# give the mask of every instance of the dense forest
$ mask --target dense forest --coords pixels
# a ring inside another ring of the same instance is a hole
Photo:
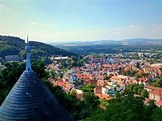
[[[57,98],[67,109],[74,117],[76,120],[91,121],[162,121],[162,106],[161,108],[157,107],[154,103],[154,101],[150,101],[147,106],[144,103],[144,97],[134,97],[134,88],[133,91],[129,91],[131,87],[136,85],[131,85],[122,93],[117,93],[115,97],[109,101],[105,100],[101,100],[97,97],[95,96],[93,92],[89,91],[90,92],[86,91],[81,100],[76,97],[76,93],[74,91],[70,94],[68,94],[62,90],[62,88],[58,86],[54,87],[51,83],[46,80],[49,76],[49,75],[48,71],[45,71],[45,66],[43,62],[41,61],[32,61],[32,69],[36,72],[38,76],[42,81],[51,91]],[[3,101],[24,70],[25,68],[25,63],[21,63],[13,62],[11,63],[6,63],[6,68],[1,69],[0,72],[0,106]],[[142,88],[140,84],[138,88]],[[106,108],[101,108],[101,106],[103,106]]]
[[[10,55],[18,55],[20,56],[20,60],[24,60],[26,56],[25,53],[25,45],[26,47],[25,41],[18,37],[6,36],[4,36],[0,35],[0,61],[4,60],[5,58],[5,56]],[[50,45],[43,43],[34,41],[30,41],[30,44],[32,49],[31,54],[31,58],[36,60],[39,59],[47,59],[51,56],[54,55],[71,56],[75,56],[77,55],[73,53],[62,49],[60,49],[51,45]]]

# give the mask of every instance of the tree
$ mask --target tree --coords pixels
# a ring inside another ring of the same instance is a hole
[[[138,78],[136,79],[141,78],[141,75],[137,73],[136,72],[135,77]]]
[[[138,92],[138,86],[136,86],[133,88],[133,91],[136,95]]]
[[[84,93],[83,98],[84,96],[83,102],[83,106],[84,106],[86,107],[82,109],[80,113],[81,117],[81,119],[85,119],[87,117],[91,115],[89,114],[92,114],[94,110],[95,110],[99,107],[98,106],[100,103],[97,96],[94,95],[94,93],[88,92],[89,93]]]
[[[90,118],[86,118],[88,119],[84,121],[90,121],[90,120],[94,121],[98,121],[99,118],[102,121],[141,121],[146,121],[146,117],[143,116],[144,112],[144,108],[143,99],[139,97],[135,97],[130,93],[125,94],[127,95],[122,96],[118,96],[119,98],[112,99],[108,101],[109,104],[107,105],[106,110],[99,110],[98,112],[91,115]],[[150,118],[149,115],[148,117]]]
[[[126,88],[127,91],[133,91],[133,88],[137,85],[135,84],[129,84]]]
[[[141,92],[141,96],[145,98],[148,97],[148,93],[146,89],[143,89]]]
[[[63,73],[59,73],[61,79],[62,77],[63,79]]]
[[[144,88],[144,84],[142,83],[141,82],[138,86],[138,88],[143,89]]]
[[[94,84],[88,84],[86,85],[79,88],[80,89],[84,91],[82,92],[94,92],[94,88],[98,85]]]
[[[162,107],[158,108],[156,108],[153,113],[152,117],[153,121],[162,121]]]
[[[138,94],[141,95],[141,91],[144,89],[138,88],[138,89]]]
[[[145,115],[143,115],[147,117],[148,115],[151,116],[153,115],[153,112],[158,108],[156,104],[154,103],[155,101],[154,100],[150,100],[147,104],[146,106],[145,104]],[[153,121],[152,118],[152,117],[151,118],[146,121]]]
[[[149,80],[149,85],[155,86],[158,87],[162,87],[162,76],[161,78],[157,78],[153,80]]]
[[[104,80],[108,80],[112,77],[111,76],[107,76],[107,74],[104,78]]]

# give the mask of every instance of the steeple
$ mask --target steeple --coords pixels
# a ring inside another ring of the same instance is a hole
[[[26,70],[24,71],[28,72],[32,72],[34,70],[31,69],[30,56],[31,48],[29,44],[28,37],[27,35],[27,44],[25,48],[27,54],[26,65]]]
[[[31,48],[28,41],[28,36],[27,38],[27,45],[25,48],[27,55],[26,66],[26,70],[23,72],[18,80],[5,99],[0,107],[0,121],[75,121],[75,120],[71,115],[65,108],[57,99],[45,85],[40,80],[37,76],[35,72],[31,69],[30,58],[30,54]]]

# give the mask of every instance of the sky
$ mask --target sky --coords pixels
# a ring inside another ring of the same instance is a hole
[[[16,36],[25,39],[28,34],[29,40],[45,42],[57,42],[80,41],[105,40],[120,40],[134,38],[143,38],[162,39],[162,0],[0,0],[0,35],[7,35]]]

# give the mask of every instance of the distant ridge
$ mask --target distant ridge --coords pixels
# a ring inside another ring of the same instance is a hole
[[[20,55],[24,60],[25,56],[25,50],[24,52],[25,44],[25,40],[22,39],[18,37],[8,36],[4,36],[0,35],[0,56],[3,60],[5,57],[5,56],[10,55]],[[32,41],[30,39],[30,43],[32,50],[31,55],[33,60],[34,59],[41,59],[42,57],[46,57],[54,55],[68,56],[77,55],[73,53],[65,50],[64,49],[60,49],[51,45],[40,42]]]
[[[138,38],[132,38],[134,39],[118,40],[107,40],[89,41],[84,41],[78,42],[80,41],[75,42],[63,43],[54,46],[68,50],[72,52],[74,52],[78,54],[82,54],[82,55],[98,53],[98,54],[103,53],[107,54],[109,53],[113,54],[111,53],[129,52],[133,52],[145,50],[156,49],[162,49],[162,39],[156,39]]]
[[[111,45],[109,44],[123,45],[127,44],[128,45],[134,44],[139,45],[149,45],[154,44],[154,45],[158,44],[157,45],[161,44],[162,46],[162,39],[157,39],[141,38],[132,38],[132,39],[116,40],[102,40],[86,41],[82,41],[70,42],[58,43],[60,44],[56,43],[52,43],[52,42],[49,44],[54,45],[59,47],[59,45],[64,46],[89,46],[100,45],[104,45],[106,44]]]

